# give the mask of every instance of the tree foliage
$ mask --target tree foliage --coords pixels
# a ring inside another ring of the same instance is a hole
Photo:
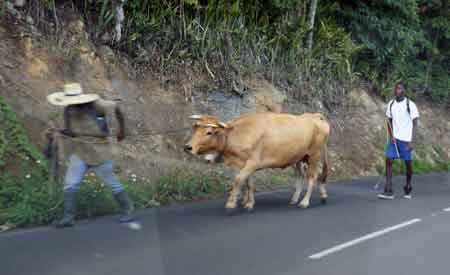
[[[334,13],[338,19],[338,23],[347,30],[358,44],[362,45],[363,49],[355,58],[357,68],[365,78],[375,81],[386,93],[398,79],[403,79],[408,83],[411,91],[415,91],[417,95],[424,94],[437,101],[444,101],[448,102],[450,94],[450,56],[449,45],[450,19],[449,2],[438,0],[385,0],[381,1],[339,1]]]
[[[229,71],[266,73],[274,81],[286,80],[301,86],[311,86],[310,93],[319,95],[335,92],[335,87],[318,88],[332,82],[340,83],[351,82],[357,75],[374,83],[384,95],[390,94],[393,83],[402,78],[408,85],[408,90],[416,96],[425,96],[435,101],[448,103],[450,99],[450,0],[318,0],[316,21],[312,30],[308,21],[309,8],[314,0],[305,0],[127,0],[124,7],[125,17],[121,35],[114,35],[119,0],[87,0],[81,1],[61,0],[56,2],[48,0],[34,0],[29,3],[41,2],[50,9],[57,7],[59,3],[72,2],[87,21],[92,39],[105,43],[126,54],[137,64],[151,64],[171,75],[181,64],[203,68],[212,75],[220,74],[221,68],[230,66]],[[312,50],[308,50],[308,35],[310,38],[314,31]]]

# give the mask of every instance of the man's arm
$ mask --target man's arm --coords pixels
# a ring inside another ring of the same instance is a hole
[[[412,137],[412,142],[415,142],[416,134],[416,130],[418,126],[418,120],[416,117],[413,121]]]
[[[117,105],[115,108],[115,113],[119,126],[117,137],[117,138],[119,142],[123,140],[125,137],[125,121],[123,113],[119,107]]]
[[[64,129],[60,131],[63,135],[73,137],[74,137],[77,135],[72,131],[71,126],[71,116],[72,112],[70,109],[70,107],[66,107],[64,110]]]
[[[389,100],[386,111],[387,122],[386,120],[387,125],[388,133],[389,140],[393,143],[395,143],[395,140],[393,134],[393,123],[392,119],[391,106],[393,102],[392,99],[390,102]]]
[[[415,143],[416,137],[416,130],[418,126],[418,118],[414,118],[416,119],[413,119],[412,138],[412,139],[408,146],[411,151],[413,148],[413,144]]]
[[[388,122],[387,120],[388,126],[388,134],[389,138],[392,143],[395,143],[395,140],[393,134],[393,123],[392,118],[388,118]]]
[[[412,127],[412,138],[410,144],[409,142],[409,147],[411,151],[413,149],[413,145],[416,141],[417,136],[416,136],[418,125],[419,113],[416,104],[412,103],[410,106],[412,122],[413,126]]]

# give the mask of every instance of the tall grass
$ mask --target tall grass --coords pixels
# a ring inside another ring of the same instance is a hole
[[[275,84],[287,81],[295,87],[294,92],[311,97],[334,101],[338,100],[355,78],[352,57],[361,49],[351,41],[351,37],[329,17],[318,17],[315,33],[314,47],[311,51],[307,51],[306,40],[309,31],[306,20],[295,11],[297,3],[290,1],[231,1],[227,7],[227,1],[214,0],[203,6],[197,1],[143,1],[133,0],[126,3],[126,15],[123,39],[118,43],[111,42],[111,46],[127,54],[136,66],[159,68],[159,73],[173,78],[188,67],[194,67],[202,70],[220,85],[225,85],[230,77],[237,81],[242,75],[257,73],[264,75]],[[105,7],[113,8],[108,0],[97,1],[94,8],[99,17],[97,25],[101,23],[101,32],[113,32],[114,21],[107,20],[109,13],[105,12]],[[83,7],[83,14],[91,19],[93,7],[89,5]],[[303,7],[306,1],[298,1],[298,7]]]

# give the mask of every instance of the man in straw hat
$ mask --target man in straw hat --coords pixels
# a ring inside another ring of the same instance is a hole
[[[384,192],[378,195],[379,198],[384,199],[394,199],[394,195],[392,185],[392,174],[393,160],[398,159],[404,160],[406,165],[406,183],[404,186],[404,198],[411,199],[411,195],[412,187],[411,182],[413,173],[412,160],[412,156],[413,144],[417,127],[417,123],[419,116],[418,110],[415,103],[405,96],[405,87],[402,82],[398,82],[395,86],[394,91],[395,98],[389,102],[386,111],[389,139],[385,155],[386,159],[386,182]]]
[[[64,107],[64,129],[59,131],[63,138],[64,144],[64,150],[68,158],[67,170],[64,181],[64,214],[61,220],[55,222],[55,227],[66,227],[73,226],[76,209],[76,194],[81,184],[87,169],[92,169],[98,177],[111,187],[114,197],[120,205],[121,211],[120,222],[130,222],[132,219],[133,204],[124,188],[120,183],[115,175],[113,170],[114,166],[112,159],[113,155],[112,146],[112,139],[109,121],[115,113],[119,126],[117,137],[118,141],[124,140],[124,118],[122,113],[114,101],[103,100],[96,94],[84,94],[81,85],[77,83],[73,83],[64,85],[64,91],[51,94],[47,97],[48,101],[53,105]]]

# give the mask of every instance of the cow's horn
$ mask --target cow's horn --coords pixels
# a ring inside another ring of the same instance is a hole
[[[222,128],[226,128],[229,126],[227,124],[223,122],[219,122],[218,125]]]
[[[215,124],[207,123],[208,124],[204,124],[203,126],[208,127],[219,128],[219,126]]]
[[[202,116],[200,115],[192,115],[188,117],[191,119],[198,120],[202,118]]]

